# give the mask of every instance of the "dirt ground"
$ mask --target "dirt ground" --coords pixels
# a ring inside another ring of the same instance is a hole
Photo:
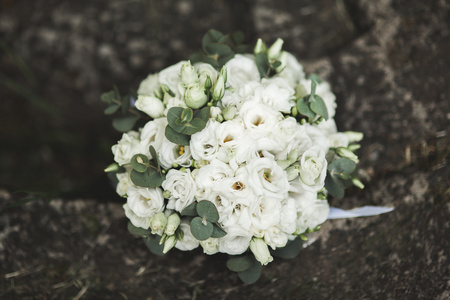
[[[450,299],[450,166],[450,90],[447,83],[450,79],[450,4],[445,1],[296,0],[208,1],[107,0],[87,1],[47,0],[1,0],[0,8],[0,299]],[[295,260],[276,259],[264,268],[262,277],[254,285],[247,285],[225,267],[226,255],[205,256],[201,251],[188,252],[174,251],[163,257],[152,255],[141,240],[128,233],[121,199],[116,195],[102,169],[112,161],[110,147],[121,137],[112,128],[99,97],[115,85],[124,92],[134,88],[148,75],[187,57],[198,49],[202,36],[211,27],[227,33],[242,29],[251,45],[260,36],[269,43],[280,37],[285,40],[285,49],[295,54],[309,73],[317,73],[330,82],[338,101],[337,122],[340,130],[361,131],[366,135],[359,153],[365,190],[350,190],[344,199],[330,199],[331,206],[349,209],[365,205],[394,206],[395,210],[388,214],[374,217],[328,221]]]

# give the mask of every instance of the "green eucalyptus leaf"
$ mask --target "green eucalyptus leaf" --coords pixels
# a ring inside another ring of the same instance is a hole
[[[159,162],[157,153],[155,149],[151,144],[149,147],[149,151],[152,158],[152,161],[156,163],[152,164],[153,165],[158,169],[160,169],[160,164]]]
[[[152,235],[147,238],[144,238],[144,241],[146,245],[152,253],[159,256],[163,256],[164,255],[163,251],[164,247],[164,243],[160,245],[160,236],[156,235]]]
[[[133,169],[140,173],[142,173],[146,171],[148,167],[147,165],[149,160],[148,157],[142,154],[137,154],[132,157],[131,162]]]
[[[181,211],[181,215],[184,216],[198,216],[196,208],[197,204],[197,202],[196,202],[191,203],[191,204]]]
[[[226,265],[228,269],[234,272],[242,272],[249,269],[253,264],[253,260],[251,256],[247,256],[241,255],[243,256],[234,256],[228,259]]]
[[[145,236],[147,236],[151,234],[151,230],[150,229],[146,229],[134,226],[131,222],[128,222],[128,223],[127,227],[129,232],[134,235]]]
[[[188,135],[182,134],[177,132],[172,128],[168,125],[167,125],[165,129],[165,135],[168,140],[173,143],[186,146],[189,146],[190,142],[190,136]]]
[[[121,99],[122,109],[122,113],[125,114],[128,110],[130,107],[130,96],[126,96]]]
[[[213,229],[213,225],[211,222],[207,221],[203,222],[203,219],[200,217],[194,217],[191,221],[190,226],[191,224],[190,229],[193,236],[198,240],[202,241],[207,239],[212,236]]]
[[[313,79],[311,82],[311,91],[309,99],[309,101],[312,101],[315,95],[317,84]]]
[[[183,113],[184,109],[185,108],[179,107],[172,107],[168,112],[167,117],[168,123],[171,128],[180,133],[185,128],[185,124],[182,123],[181,114]]]
[[[297,101],[297,109],[299,113],[303,115],[308,117],[310,120],[314,119],[316,115],[310,108],[306,99],[307,97],[307,96],[303,98],[302,98]]]
[[[219,66],[223,66],[224,65],[230,60],[234,57],[234,52],[228,55],[225,55],[221,56],[218,58],[218,62]]]
[[[206,124],[209,119],[210,113],[210,107],[206,106],[202,108],[195,111],[194,114],[194,118],[197,118],[202,120],[205,121]]]
[[[322,84],[322,80],[321,77],[317,74],[313,73],[311,74],[306,78],[312,80],[313,80],[320,84],[321,82]]]
[[[218,55],[219,57],[224,56],[234,55],[234,53],[232,49],[227,45],[226,44],[214,43],[209,43],[211,44],[207,44],[204,48],[205,52],[211,55]]]
[[[200,119],[196,118],[197,119],[190,120],[192,121],[186,124],[185,123],[185,127],[180,133],[187,135],[191,135],[195,133],[200,131],[206,127],[206,122]]]
[[[183,124],[187,123],[191,121],[193,117],[193,112],[191,108],[185,108],[182,112],[180,116],[181,121],[179,122],[182,124]]]
[[[325,181],[325,188],[333,197],[337,198],[341,198],[344,196],[345,192],[343,187],[339,184],[332,178],[333,176],[329,174],[327,174]]]
[[[122,117],[113,119],[113,127],[120,132],[127,132],[133,129],[134,125],[135,125],[139,118],[139,116],[132,115],[130,116]]]
[[[339,173],[350,174],[354,171],[356,167],[356,163],[353,161],[349,159],[345,158],[340,158],[335,160],[328,165],[328,169],[332,174],[335,173]]]
[[[112,104],[114,103],[119,104],[114,101],[115,100],[117,100],[118,101],[120,97],[119,97],[118,93],[115,90],[111,90],[113,91],[106,92],[101,95],[101,100],[106,103],[108,104]]]
[[[220,238],[226,235],[227,234],[226,231],[223,230],[219,225],[215,224],[213,224],[213,232],[211,236],[211,237],[216,238]]]
[[[255,62],[256,64],[261,77],[266,77],[269,71],[270,67],[270,65],[268,61],[267,54],[262,53],[258,53],[255,57]]]
[[[203,49],[204,49],[206,53],[205,46],[211,43],[217,43],[224,35],[220,32],[214,29],[210,29],[203,37],[202,42]]]
[[[199,216],[213,223],[217,222],[219,219],[219,214],[217,210],[217,209],[213,203],[207,200],[203,200],[199,202],[198,203],[196,209]]]
[[[328,111],[326,106],[323,100],[320,96],[316,95],[313,98],[313,99],[310,104],[310,107],[312,111],[321,116],[326,120],[328,120]]]
[[[115,113],[120,107],[120,105],[116,104],[112,104],[110,105],[104,110],[104,114],[109,115]]]
[[[296,239],[287,243],[285,247],[279,248],[275,250],[270,250],[271,254],[278,257],[288,259],[295,258],[300,252],[303,246],[303,242],[300,238],[296,238]]]
[[[230,36],[231,39],[235,45],[239,45],[243,43],[245,36],[243,32],[241,31],[237,31],[233,33]]]
[[[282,63],[280,61],[276,61],[272,63],[272,68],[276,69],[276,68],[280,67]]]
[[[130,178],[133,183],[138,186],[150,188],[154,188],[160,186],[165,179],[165,175],[161,174],[160,172],[156,172],[153,168],[148,168],[145,172],[141,173],[137,172],[136,170],[132,170],[130,174]]]
[[[246,270],[238,273],[239,278],[245,283],[249,284],[253,284],[254,283],[260,278],[262,271],[262,265],[254,258],[253,257],[253,262],[251,266]]]

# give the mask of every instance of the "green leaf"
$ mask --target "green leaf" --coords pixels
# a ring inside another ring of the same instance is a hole
[[[321,82],[322,84],[322,80],[321,77],[317,74],[313,73],[311,74],[306,78],[312,80],[313,80],[320,84]]]
[[[210,29],[203,37],[202,42],[203,49],[205,50],[206,45],[207,45],[211,43],[217,43],[223,36],[224,35],[220,32],[214,29]]]
[[[160,237],[161,236],[156,235],[152,235],[147,238],[144,238],[144,241],[146,245],[152,253],[159,256],[163,256],[164,254],[163,255],[164,244],[159,245]]]
[[[206,124],[209,119],[210,113],[210,107],[206,106],[201,109],[195,111],[194,114],[194,118],[197,118],[202,120],[205,121]]]
[[[309,101],[312,101],[315,95],[316,87],[317,87],[317,83],[313,80],[311,82],[311,92],[309,97]]]
[[[349,159],[345,158],[340,158],[335,160],[328,165],[328,169],[332,175],[334,173],[339,173],[350,174],[354,171],[356,167],[356,163],[353,161]]]
[[[213,225],[211,222],[207,221],[204,223],[202,218],[200,217],[196,217],[191,220],[191,224],[190,229],[193,236],[198,240],[202,241],[207,239],[212,236],[213,229]]]
[[[201,200],[203,201],[198,202],[196,209],[199,216],[213,223],[217,222],[219,219],[219,214],[214,204],[211,202],[207,200]]]
[[[106,103],[110,104],[115,103],[114,99],[115,100],[119,101],[119,97],[120,98],[118,94],[115,90],[111,90],[113,91],[106,92],[101,95],[101,100]]]
[[[104,110],[104,114],[109,115],[115,113],[120,107],[120,105],[116,104],[112,104],[110,105]]]
[[[253,264],[253,260],[251,256],[247,256],[241,255],[243,256],[238,256],[229,258],[226,264],[227,268],[232,271],[235,272],[242,272],[249,269]]]
[[[148,167],[147,166],[149,160],[148,157],[142,154],[137,154],[133,156],[131,160],[131,164],[134,170],[135,170],[140,173],[142,173],[146,171]]]
[[[255,57],[255,62],[256,64],[261,77],[266,77],[270,68],[270,65],[268,61],[267,54],[262,53],[258,53]]]
[[[179,133],[185,128],[185,124],[182,124],[181,114],[183,113],[184,109],[185,108],[179,107],[173,107],[168,111],[167,118],[169,126]]]
[[[158,158],[158,156],[155,149],[151,144],[149,147],[149,151],[152,158],[152,161],[156,162],[155,163],[155,167],[158,169],[160,169],[160,164]]]
[[[113,121],[113,127],[120,132],[127,132],[133,129],[134,125],[135,125],[139,118],[139,116],[131,115],[133,116],[128,116],[119,118],[115,118]]]
[[[238,273],[239,278],[245,283],[249,284],[253,284],[254,283],[258,280],[261,275],[262,271],[262,265],[254,258],[253,257],[253,262],[251,266],[247,270]]]
[[[326,106],[323,100],[320,96],[316,95],[313,98],[313,99],[310,104],[310,107],[312,111],[321,116],[326,120],[328,120],[328,111]]]
[[[195,133],[200,131],[206,127],[206,122],[200,119],[196,118],[195,118],[185,125],[184,129],[180,132],[179,133],[187,135],[191,135]]]
[[[243,43],[245,36],[243,32],[241,31],[237,31],[233,33],[230,36],[231,39],[235,45],[239,45]]]
[[[306,100],[306,97],[302,98],[297,101],[297,109],[299,113],[303,115],[308,117],[310,120],[314,119],[316,115],[310,108]]]
[[[234,55],[234,53],[232,49],[227,45],[226,44],[214,43],[208,43],[204,48],[205,52],[211,55],[217,55],[220,57],[225,56]]]
[[[194,202],[181,211],[181,215],[184,216],[197,216],[197,209],[196,211],[197,202]]]
[[[272,63],[272,68],[276,69],[276,68],[280,67],[282,63],[280,61],[276,61]]]
[[[295,240],[288,242],[286,246],[281,248],[277,248],[276,250],[271,250],[272,255],[282,258],[289,259],[294,258],[298,255],[301,250],[303,245],[303,241],[299,238],[296,238]]]
[[[127,227],[129,232],[134,235],[145,236],[147,236],[151,234],[151,230],[150,229],[146,229],[134,226],[131,222],[128,222],[128,223]]]
[[[333,197],[337,198],[341,198],[344,196],[345,192],[344,193],[344,188],[341,186],[332,178],[333,176],[329,174],[327,174],[325,181],[325,188]]]
[[[216,238],[220,238],[226,235],[227,234],[226,231],[223,230],[219,225],[215,224],[213,224],[213,232],[211,236],[211,237]]]
[[[193,112],[191,108],[185,108],[182,112],[180,116],[181,121],[181,124],[183,124],[187,123],[191,121],[193,117]]]
[[[182,134],[177,132],[172,128],[168,125],[167,125],[165,129],[165,135],[168,140],[173,143],[176,144],[187,146],[189,146],[190,138],[192,138],[188,135]]]
[[[154,188],[160,186],[165,179],[165,175],[164,175],[159,172],[157,172],[151,168],[148,168],[145,172],[141,173],[137,172],[136,170],[132,170],[130,174],[130,178],[133,183],[138,186],[150,188]]]

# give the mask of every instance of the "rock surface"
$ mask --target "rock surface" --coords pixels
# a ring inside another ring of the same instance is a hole
[[[0,126],[0,188],[0,298],[5,299],[400,299],[448,299],[450,295],[450,169],[449,165],[450,91],[448,87],[450,59],[450,5],[445,1],[371,1],[367,0],[283,1],[215,1],[211,3],[199,0],[171,1],[56,1],[52,0],[18,1],[0,1],[0,114],[5,126]],[[318,73],[330,82],[338,100],[337,122],[340,130],[363,131],[365,136],[360,152],[362,176],[366,184],[364,191],[351,190],[344,199],[331,199],[331,205],[347,209],[364,205],[395,206],[394,212],[376,217],[327,221],[311,245],[294,260],[276,260],[264,268],[262,278],[253,285],[246,285],[225,268],[226,256],[207,256],[198,251],[187,253],[175,251],[161,258],[150,254],[141,240],[128,234],[121,204],[101,171],[112,160],[108,149],[117,139],[102,111],[99,95],[115,84],[122,90],[133,88],[148,74],[183,59],[197,49],[201,37],[209,27],[228,32],[244,28],[251,44],[260,36],[270,43],[280,36],[285,40],[285,48],[298,56],[308,72]],[[48,200],[38,199],[19,206],[6,207],[24,198],[11,191],[40,188],[65,192],[69,196]]]

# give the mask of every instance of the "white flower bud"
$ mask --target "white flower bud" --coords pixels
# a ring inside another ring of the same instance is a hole
[[[349,142],[350,143],[354,142],[358,142],[362,140],[363,138],[363,133],[359,132],[347,131],[343,133],[346,134],[348,138]]]
[[[172,214],[168,217],[167,224],[165,231],[166,234],[170,236],[174,234],[178,227],[181,221],[179,216],[177,213],[173,213],[175,214]]]
[[[186,89],[184,97],[185,102],[188,107],[195,109],[197,109],[205,105],[208,99],[206,94],[205,93],[205,88],[199,84],[198,83],[190,86]]]
[[[163,212],[156,213],[158,214],[153,215],[150,221],[150,227],[152,230],[152,234],[159,234],[163,232],[165,227],[166,227],[167,222],[167,218],[164,214]]]
[[[262,265],[266,265],[271,262],[273,261],[273,257],[271,256],[267,245],[265,241],[260,238],[253,238],[250,242],[250,249],[255,256],[255,257],[261,264]]]
[[[198,75],[194,67],[190,62],[191,61],[188,61],[182,65],[181,68],[180,74],[181,78],[181,83],[186,86],[188,86],[198,81]]]
[[[292,166],[286,169],[286,170],[288,181],[291,181],[298,177],[300,173],[298,167],[299,166]]]
[[[216,101],[219,101],[224,96],[225,90],[225,83],[224,78],[221,73],[218,78],[214,87],[212,98]]]
[[[165,242],[164,245],[163,254],[165,254],[174,247],[177,242],[177,240],[175,236],[173,235],[169,237],[168,237]]]
[[[284,42],[282,39],[278,38],[274,44],[268,49],[268,55],[269,61],[278,59],[281,53],[282,46]]]
[[[254,53],[255,55],[259,53],[265,53],[267,51],[267,47],[265,43],[259,38],[257,41],[257,42],[254,49]]]
[[[223,111],[223,115],[224,119],[228,121],[233,119],[237,113],[237,108],[234,106],[227,106]]]
[[[135,107],[141,111],[147,114],[151,117],[155,119],[161,117],[164,113],[165,107],[162,101],[159,99],[155,97],[151,96],[145,96],[139,95],[137,100],[135,103]]]
[[[358,156],[356,155],[351,151],[346,148],[340,147],[338,148],[337,149],[337,154],[342,157],[347,158],[357,163],[359,162]]]

